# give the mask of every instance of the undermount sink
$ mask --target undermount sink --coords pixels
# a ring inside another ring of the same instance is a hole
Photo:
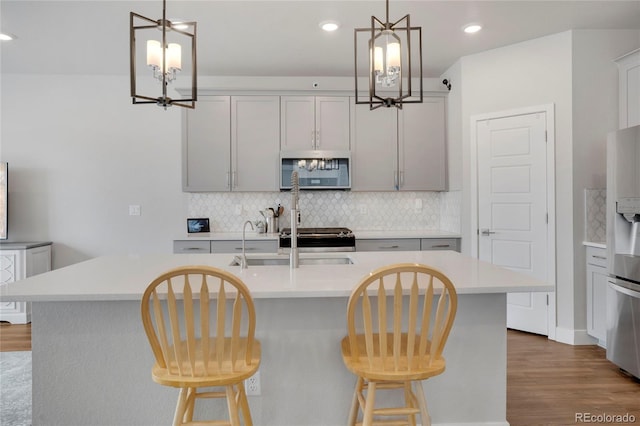
[[[353,260],[346,255],[322,256],[306,257],[300,256],[299,261],[299,265],[342,265],[353,264]],[[268,256],[252,256],[246,258],[248,266],[266,266],[289,265],[289,256],[283,256],[272,255]],[[241,256],[235,256],[229,266],[239,266],[241,263]]]

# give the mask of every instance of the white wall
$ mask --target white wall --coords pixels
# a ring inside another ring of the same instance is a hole
[[[459,116],[462,129],[462,156],[461,179],[463,188],[461,221],[464,254],[474,251],[470,245],[475,229],[471,229],[472,219],[470,188],[473,177],[470,173],[470,118],[474,115],[553,103],[555,107],[556,239],[556,310],[559,339],[574,342],[576,335],[583,335],[586,327],[584,277],[584,250],[581,243],[584,237],[584,207],[583,188],[601,183],[605,172],[602,152],[606,131],[615,121],[617,76],[611,60],[638,45],[639,31],[608,31],[594,30],[560,33],[464,57],[442,76],[455,75],[460,67],[460,110],[450,110],[449,118]]]
[[[18,75],[2,76],[1,159],[9,163],[9,239],[16,241],[50,240],[54,242],[54,267],[60,267],[100,255],[119,253],[171,252],[170,230],[183,224],[186,199],[181,191],[180,152],[180,109],[175,108],[164,111],[155,105],[133,106],[128,94],[129,82],[128,76]],[[141,205],[142,216],[129,216],[128,206],[134,204]]]
[[[583,190],[593,188],[606,188],[606,145],[607,133],[618,128],[618,70],[614,60],[622,55],[640,47],[640,31],[577,30],[573,32],[572,43],[572,52],[573,142],[573,221],[574,278],[575,284],[574,295],[574,323],[576,329],[586,329],[586,261],[585,248],[583,244],[586,213]]]

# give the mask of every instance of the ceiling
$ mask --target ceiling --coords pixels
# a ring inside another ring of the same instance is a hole
[[[198,71],[200,75],[239,76],[347,76],[353,75],[353,28],[369,26],[371,14],[384,20],[385,4],[383,0],[357,0],[335,1],[313,0],[267,1],[167,0],[167,17],[194,20],[198,23]],[[640,1],[468,1],[390,0],[390,20],[397,20],[409,12],[413,26],[422,26],[424,77],[438,77],[460,57],[527,40],[572,29],[640,29]],[[5,73],[88,74],[129,74],[129,12],[133,11],[153,19],[161,18],[162,1],[104,1],[90,0],[56,1],[0,0],[1,31],[17,35],[17,40],[1,44],[1,71]],[[334,33],[321,32],[318,23],[330,19],[339,21],[342,27]],[[478,22],[485,28],[480,32],[471,36],[462,32],[462,26],[470,22]]]

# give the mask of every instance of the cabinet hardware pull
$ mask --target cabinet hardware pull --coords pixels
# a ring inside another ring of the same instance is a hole
[[[597,255],[593,255],[592,257],[597,259],[606,260],[606,257],[604,256]]]
[[[448,244],[439,244],[441,245],[436,245],[430,246],[433,248],[447,248],[452,246]]]
[[[247,247],[246,246],[245,251],[249,251],[256,250],[256,248],[254,247]],[[235,250],[240,251],[242,251],[242,247],[236,247]]]
[[[382,249],[396,249],[400,247],[397,245],[393,245],[391,246],[380,246],[377,248]]]
[[[483,236],[488,236],[496,233],[495,231],[491,231],[488,229],[483,229],[482,228],[481,233]]]

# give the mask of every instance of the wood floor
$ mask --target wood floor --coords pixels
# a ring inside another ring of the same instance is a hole
[[[596,346],[571,346],[548,340],[546,337],[509,330],[507,336],[507,419],[511,426],[536,426],[541,425],[558,426],[588,423],[576,417],[590,418],[592,423],[607,425],[624,424],[640,424],[640,383],[620,372],[618,368],[606,360],[604,350]],[[31,350],[31,326],[0,323],[0,351],[16,351]],[[625,416],[634,416],[635,422],[616,422],[614,417],[608,417],[598,422],[597,416]]]

